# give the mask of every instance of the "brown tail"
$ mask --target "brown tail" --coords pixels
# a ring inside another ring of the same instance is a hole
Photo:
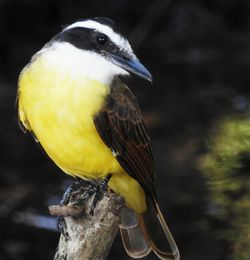
[[[148,208],[146,212],[142,214],[137,214],[133,211],[129,209],[123,209],[121,216],[121,220],[120,231],[124,246],[129,256],[136,258],[141,258],[149,254],[151,250],[157,255],[159,259],[170,260],[179,260],[180,258],[178,249],[173,237],[165,221],[157,202],[153,204],[148,201]]]
[[[121,214],[121,218],[120,231],[124,247],[128,255],[134,258],[141,258],[149,254],[151,250],[151,248],[148,243],[147,239],[146,239],[141,227],[138,216],[134,211],[125,207],[122,210]]]

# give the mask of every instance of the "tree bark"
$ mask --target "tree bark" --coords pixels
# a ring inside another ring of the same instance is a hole
[[[105,260],[118,231],[118,227],[120,222],[119,212],[124,205],[124,201],[115,194],[106,192],[100,201],[98,201],[93,214],[90,214],[91,208],[93,201],[93,196],[89,199],[80,207],[74,207],[69,204],[65,206],[61,206],[57,205],[48,207],[52,215],[59,215],[64,216],[66,227],[65,233],[67,233],[67,236],[61,234],[57,250],[53,260]]]

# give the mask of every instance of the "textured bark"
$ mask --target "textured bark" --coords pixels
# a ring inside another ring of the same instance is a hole
[[[120,220],[119,212],[124,203],[122,199],[116,195],[111,193],[105,193],[102,199],[97,204],[93,215],[90,214],[91,207],[93,201],[93,197],[88,200],[80,207],[75,208],[69,205],[65,206],[50,206],[49,208],[51,215],[63,215],[66,223],[66,231],[68,235],[68,239],[63,235],[61,233],[59,244],[55,255],[54,260],[101,260],[106,259],[114,239],[117,233]]]

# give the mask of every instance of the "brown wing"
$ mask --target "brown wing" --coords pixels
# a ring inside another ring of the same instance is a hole
[[[118,80],[115,80],[111,87],[111,91],[108,97],[105,105],[101,112],[96,115],[94,121],[97,131],[106,145],[111,149],[119,163],[130,176],[137,180],[147,194],[147,195],[156,200],[154,185],[154,165],[151,144],[150,138],[147,133],[141,112],[135,97],[125,84]]]

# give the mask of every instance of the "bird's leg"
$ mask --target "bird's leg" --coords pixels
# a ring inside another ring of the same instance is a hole
[[[84,185],[88,184],[87,183],[86,181],[81,179],[78,179],[69,186],[65,192],[61,201],[60,200],[60,205],[67,205],[70,201],[72,194]]]
[[[110,175],[106,177],[106,178],[99,181],[99,185],[94,197],[94,199],[90,210],[90,214],[93,216],[94,215],[94,211],[98,201],[99,200],[102,198],[104,193],[107,189],[108,182],[111,177]]]

